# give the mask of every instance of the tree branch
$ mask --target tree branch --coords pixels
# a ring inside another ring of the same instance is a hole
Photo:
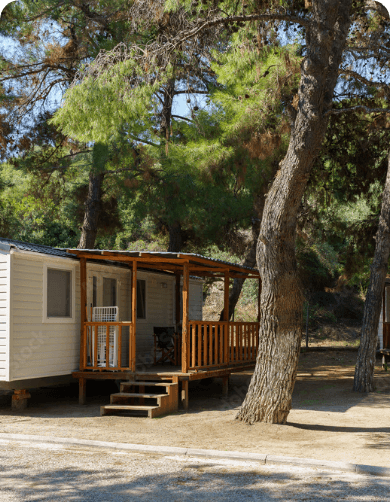
[[[337,115],[350,112],[363,111],[367,113],[390,113],[390,109],[378,108],[370,108],[366,106],[362,105],[358,105],[350,108],[338,109],[333,109],[329,110],[323,114],[323,118],[329,115]]]
[[[198,34],[206,28],[217,25],[217,24],[230,23],[243,21],[244,22],[258,20],[270,21],[275,20],[286,21],[299,24],[304,27],[309,27],[311,23],[307,20],[295,16],[291,16],[283,14],[278,14],[266,14],[242,15],[237,15],[228,17],[218,18],[211,20],[203,22],[200,27],[199,25],[193,29],[186,35],[181,38],[175,43],[173,45],[174,49],[179,44],[186,40],[190,39]]]
[[[173,115],[170,115],[174,118],[182,119],[183,120],[187,121],[191,123],[193,123],[193,121],[187,118],[180,116],[171,114]]]
[[[378,82],[374,82],[369,80],[363,76],[356,72],[352,70],[342,70],[340,69],[339,73],[340,75],[344,74],[350,76],[351,76],[368,86],[375,87],[382,87],[387,88],[388,86],[387,84]]]
[[[210,91],[206,91],[196,90],[186,89],[188,90],[179,90],[174,92],[175,95],[180,94],[209,94]]]
[[[137,137],[130,133],[128,133],[130,137],[131,137],[136,141],[143,143],[148,144],[155,147],[156,147],[160,146],[150,141],[143,139],[141,139]]]

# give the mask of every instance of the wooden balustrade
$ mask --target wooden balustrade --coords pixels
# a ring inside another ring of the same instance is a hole
[[[251,362],[255,362],[258,348],[258,342],[259,322],[219,322],[189,321],[189,335],[188,368],[191,370],[234,366]],[[131,370],[131,362],[136,356],[132,353],[133,347],[132,340],[135,335],[135,328],[132,322],[84,322],[84,347],[81,370],[113,371],[126,370]]]
[[[83,358],[81,370],[88,369],[101,371],[108,370],[112,371],[119,370],[129,370],[131,367],[133,345],[131,341],[134,334],[134,327],[132,322],[84,322],[84,339],[85,345],[83,353]]]
[[[259,322],[219,322],[189,321],[189,369],[204,369],[214,367],[221,367],[256,361],[259,326]]]

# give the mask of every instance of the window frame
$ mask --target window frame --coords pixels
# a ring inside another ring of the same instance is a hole
[[[76,323],[76,308],[75,295],[76,291],[75,278],[75,264],[44,263],[43,268],[43,308],[42,323]],[[71,274],[71,306],[70,304],[71,312],[71,317],[48,317],[47,312],[47,303],[48,269],[55,269],[72,273]]]
[[[145,323],[149,321],[147,321],[148,317],[147,318],[148,310],[148,303],[147,299],[148,287],[148,282],[146,277],[144,277],[140,276],[142,277],[137,277],[137,284],[139,280],[140,281],[144,281],[145,283],[145,317],[143,318],[138,318],[138,316],[137,314],[136,321],[136,322]],[[137,309],[138,307],[138,297],[137,299]],[[136,290],[138,289],[137,287]]]

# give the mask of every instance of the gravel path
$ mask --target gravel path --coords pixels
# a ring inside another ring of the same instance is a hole
[[[348,473],[337,473],[293,467],[266,466],[251,462],[229,461],[199,458],[149,455],[123,452],[114,452],[104,449],[58,445],[46,443],[26,444],[2,440],[0,444],[0,502],[57,501],[94,501],[114,502],[137,501],[179,502],[186,501],[255,501],[259,502],[272,501],[325,501],[336,499],[353,502],[366,501],[372,502],[389,500],[390,480]]]

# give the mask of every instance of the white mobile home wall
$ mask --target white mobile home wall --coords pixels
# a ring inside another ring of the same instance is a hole
[[[15,251],[11,250],[11,284],[10,307],[10,358],[9,381],[21,380],[63,375],[67,375],[78,368],[79,358],[80,323],[79,293],[79,262],[75,259],[56,257],[38,253]],[[72,270],[72,280],[73,320],[64,322],[48,322],[44,320],[44,299],[45,295],[44,274],[45,267],[61,268]]]
[[[79,261],[75,259],[16,249],[6,251],[0,249],[0,382],[12,382],[69,375],[79,369],[80,331],[80,278]],[[137,353],[141,358],[143,352],[150,354],[153,343],[153,326],[173,326],[175,322],[175,276],[139,270],[137,276],[146,281],[146,320],[137,320]],[[73,294],[73,318],[68,320],[44,318],[45,294],[45,268],[72,269]],[[131,320],[131,268],[87,262],[87,311],[89,319],[93,292],[93,276],[97,277],[98,285],[102,283],[104,277],[117,279],[117,293],[120,321]],[[190,279],[190,319],[202,320],[202,281]],[[123,354],[128,353],[128,339],[123,339]],[[97,305],[102,306],[102,297],[98,297]]]
[[[10,321],[9,314],[10,292],[10,254],[5,250],[0,250],[0,380],[6,380],[9,376],[9,349]]]

